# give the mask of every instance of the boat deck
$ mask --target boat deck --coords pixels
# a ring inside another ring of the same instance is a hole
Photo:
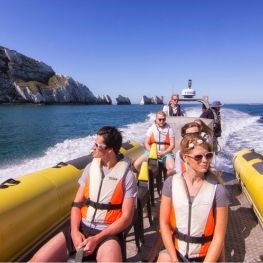
[[[229,188],[232,197],[232,202],[230,206],[228,227],[225,246],[226,254],[226,262],[263,262],[263,228],[259,223],[245,195],[242,193],[240,188],[235,179],[226,180],[225,177],[226,187]],[[155,261],[159,251],[162,247],[162,244],[160,236],[158,232],[158,216],[159,212],[158,209],[160,200],[157,194],[155,196],[156,204],[153,208],[154,223],[150,227],[146,211],[144,213],[144,224],[145,234],[144,232],[145,241],[141,248],[140,252],[137,251],[135,244],[134,236],[132,230],[127,237],[127,262],[143,262],[147,261],[150,262]],[[227,174],[226,178],[230,176]]]

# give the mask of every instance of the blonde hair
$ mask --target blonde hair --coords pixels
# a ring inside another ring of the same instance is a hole
[[[210,152],[212,151],[212,145],[203,139],[202,136],[194,134],[186,134],[181,141],[180,146],[180,150],[181,156],[188,154],[198,145],[202,146],[204,148]],[[210,177],[214,179],[220,184],[224,185],[225,184],[224,181],[221,176],[222,174],[223,173],[219,170],[212,167],[210,163],[208,170],[205,174],[205,178]]]
[[[178,98],[179,100],[179,94],[175,93],[174,92],[171,96],[171,98],[172,100],[174,96]]]
[[[158,114],[159,115],[160,115],[164,117],[165,119],[167,115],[166,114],[164,111],[158,111],[156,114],[156,118]]]
[[[210,152],[212,151],[212,145],[203,139],[203,137],[199,135],[193,134],[186,134],[181,141],[180,146],[180,151],[182,155],[187,154],[188,154],[196,147],[194,146],[201,145]]]

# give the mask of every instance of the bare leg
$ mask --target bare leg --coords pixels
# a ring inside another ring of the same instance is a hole
[[[116,240],[112,239],[105,241],[99,248],[97,254],[97,262],[121,262],[123,261],[122,256],[120,244]]]
[[[140,171],[140,167],[142,163],[142,162],[147,160],[147,158],[144,154],[142,155],[137,159],[134,161],[133,165],[135,169],[139,172]]]
[[[171,175],[175,173],[174,171],[175,169],[175,163],[174,158],[166,158],[166,162],[165,163],[167,171],[167,175]]]
[[[169,255],[166,251],[161,251],[159,254],[158,259],[157,257],[157,262],[172,262],[172,261]]]
[[[65,263],[69,257],[66,245],[66,240],[63,233],[61,232],[60,232],[41,247],[29,261],[30,262],[59,262],[64,261]]]

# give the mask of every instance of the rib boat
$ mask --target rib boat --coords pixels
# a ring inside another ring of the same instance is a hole
[[[0,184],[0,262],[8,262],[27,261],[34,252],[69,220],[71,204],[78,187],[78,180],[84,168],[92,159],[92,155],[86,155],[73,160],[59,163],[53,167],[48,168],[28,174],[15,179],[11,178]],[[226,187],[231,187],[233,196],[238,200],[239,204],[231,204],[229,211],[229,224],[225,243],[227,261],[252,262],[259,262],[263,260],[262,252],[263,232],[251,215],[250,206],[252,207],[262,226],[263,218],[263,201],[262,197],[263,181],[263,160],[262,155],[250,149],[242,149],[235,154],[233,160],[234,172],[238,182],[249,202],[248,206],[237,189],[237,184],[230,185],[232,180],[226,181]],[[145,261],[155,261],[162,246],[162,242],[159,235],[158,216],[158,205],[160,201],[157,191],[155,191],[155,206],[154,210],[156,224],[151,224],[144,212],[143,230],[145,237],[140,236],[141,244],[140,251],[134,241],[137,237],[127,236],[127,253],[128,261],[138,262]],[[121,152],[133,161],[143,153],[143,146],[134,140],[122,144]],[[176,138],[180,138],[180,130],[185,123],[195,120],[196,117],[175,117],[167,117],[167,122],[174,128]],[[209,108],[208,97],[196,98],[185,91],[186,97],[180,98],[179,103],[201,103],[202,107]],[[213,127],[213,120],[202,119],[208,126]],[[179,146],[179,140],[176,140],[176,151]],[[148,181],[146,177],[142,176],[141,181]]]

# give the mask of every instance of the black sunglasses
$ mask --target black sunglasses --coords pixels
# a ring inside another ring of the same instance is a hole
[[[203,158],[204,157],[207,159],[205,160],[211,161],[213,157],[214,153],[213,155],[213,152],[208,152],[204,154],[188,155],[186,155],[192,158],[196,161],[201,161]]]

